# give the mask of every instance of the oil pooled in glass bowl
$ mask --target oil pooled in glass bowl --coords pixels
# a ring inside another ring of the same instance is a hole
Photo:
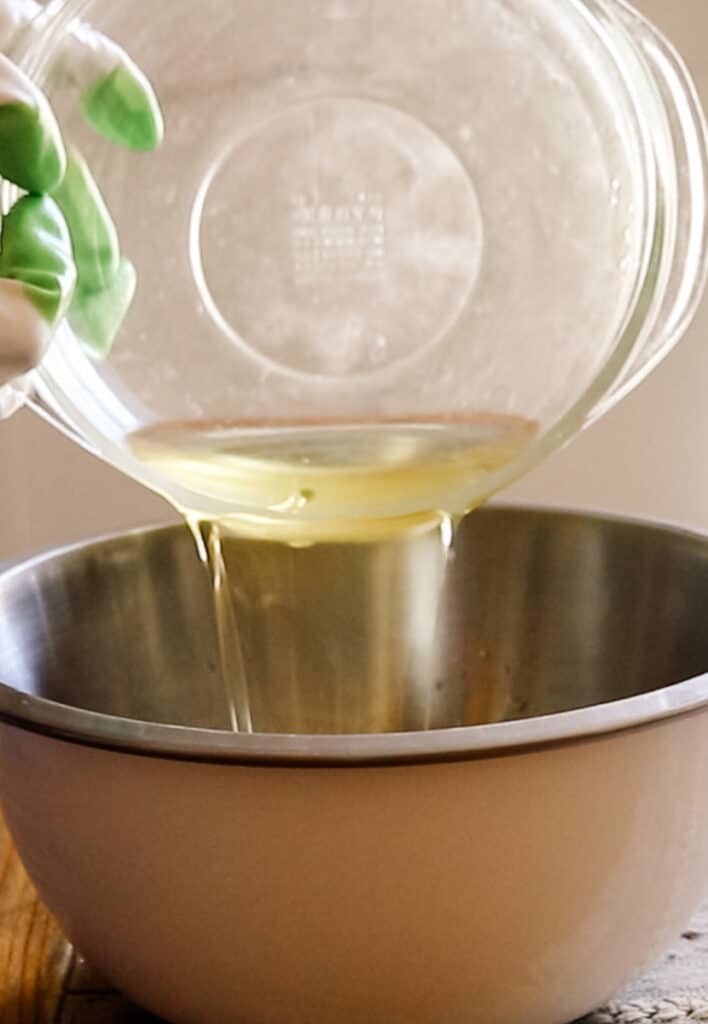
[[[450,644],[439,636],[446,627],[442,603],[458,519],[488,497],[484,482],[521,454],[537,433],[534,423],[507,415],[479,415],[401,420],[277,423],[206,421],[164,423],[133,435],[130,443],[135,456],[195,498],[182,511],[211,576],[229,723],[234,731],[322,733],[381,732],[435,728],[435,685],[451,668]]]

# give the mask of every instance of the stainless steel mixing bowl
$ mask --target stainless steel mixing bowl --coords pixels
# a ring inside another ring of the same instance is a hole
[[[430,680],[440,729],[411,733],[319,735],[227,734],[206,577],[185,531],[173,528],[134,533],[43,557],[0,578],[0,788],[9,825],[32,879],[74,942],[109,979],[152,1012],[183,1024],[300,1024],[333,1021],[343,1024],[562,1024],[593,1008],[651,962],[674,937],[704,895],[708,880],[708,573],[708,539],[685,531],[581,515],[498,509],[473,514],[462,531],[445,601],[456,611],[447,624],[467,636],[465,672],[453,681]],[[371,556],[372,585],[382,579],[376,551]]]

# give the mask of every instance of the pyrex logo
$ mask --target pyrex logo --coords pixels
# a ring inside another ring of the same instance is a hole
[[[383,194],[376,192],[360,192],[351,201],[341,202],[324,201],[318,196],[310,196],[300,193],[292,197],[291,221],[292,235],[293,275],[295,283],[301,285],[347,280],[376,281],[386,266],[386,214]]]

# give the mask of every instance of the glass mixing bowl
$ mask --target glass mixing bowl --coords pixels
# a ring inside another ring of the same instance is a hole
[[[365,472],[380,462],[394,473],[422,461],[438,501],[458,510],[480,501],[604,412],[653,368],[681,336],[700,298],[706,269],[706,134],[695,91],[679,58],[651,25],[619,0],[211,0],[144,4],[143,0],[61,0],[45,7],[11,54],[47,90],[67,141],[80,149],[95,173],[139,278],[136,298],[108,358],[96,362],[66,325],[34,380],[34,403],[96,453],[186,508],[212,514],[260,515],[264,493],[245,471],[234,489],[204,467],[205,452],[252,460],[252,467],[298,465],[304,474],[336,471],[343,450],[348,464]],[[166,140],[155,154],[122,152],[88,130],[59,66],[63,41],[83,21],[118,41],[152,80],[165,114]],[[426,499],[419,487],[391,486],[383,476],[378,499],[352,492],[347,500],[363,515],[410,514]],[[271,518],[326,517],[335,509],[299,484],[291,501],[287,481],[267,506]],[[5,185],[5,208],[16,193]],[[479,446],[489,457],[467,458]]]

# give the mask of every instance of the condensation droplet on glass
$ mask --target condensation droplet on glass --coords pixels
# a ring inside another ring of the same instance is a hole
[[[378,364],[386,359],[388,353],[389,343],[387,336],[382,334],[375,338],[371,353],[371,363]]]

